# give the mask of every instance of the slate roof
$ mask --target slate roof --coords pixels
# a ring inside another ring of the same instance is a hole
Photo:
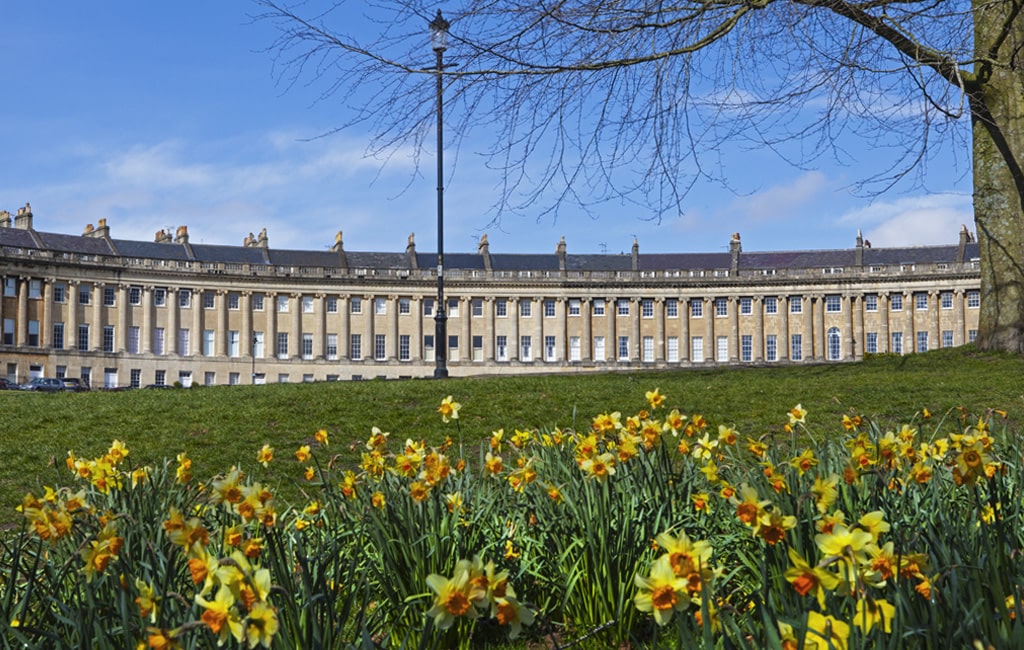
[[[406,252],[346,251],[342,254],[328,250],[295,250],[223,245],[162,243],[44,232],[19,228],[0,228],[0,247],[28,249],[78,254],[235,264],[337,268],[345,264],[350,268],[383,269],[408,269],[412,266]],[[739,253],[739,269],[805,269],[838,267],[855,268],[857,250],[853,248],[797,251],[754,251]],[[959,252],[959,245],[889,248],[862,248],[863,266],[944,263],[956,263]],[[731,252],[709,252],[705,253],[639,253],[637,261],[639,271],[706,269],[729,269],[732,263]],[[489,254],[491,267],[495,271],[560,271],[558,253],[532,254],[497,254]],[[565,271],[633,271],[633,254],[614,254],[566,254]],[[448,269],[481,270],[485,269],[484,256],[472,253],[446,253],[445,264]],[[418,269],[436,268],[436,252],[415,253]],[[979,258],[979,247],[976,242],[968,242],[965,247],[964,262]]]

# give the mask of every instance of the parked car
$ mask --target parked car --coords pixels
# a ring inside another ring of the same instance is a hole
[[[78,378],[70,377],[66,377],[61,380],[65,390],[73,392],[84,392],[89,390],[89,386],[85,382]]]
[[[38,377],[33,379],[27,384],[23,386],[23,390],[42,392],[61,392],[65,390],[62,379]]]
[[[150,384],[143,387],[146,389],[168,389],[173,387],[167,384]]]
[[[17,390],[21,387],[16,383],[12,382],[5,378],[0,378],[0,390]]]

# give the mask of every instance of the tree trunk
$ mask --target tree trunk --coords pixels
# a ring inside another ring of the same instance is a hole
[[[1024,50],[1024,15],[1016,15],[1005,39],[994,58],[990,50],[1005,27],[1013,3],[975,0],[974,5],[976,56],[981,61],[996,59],[997,63],[976,65],[977,80],[970,93],[973,136],[974,207],[981,266],[981,307],[977,345],[982,349],[1024,353]]]

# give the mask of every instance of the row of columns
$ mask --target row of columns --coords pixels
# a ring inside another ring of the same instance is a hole
[[[482,299],[487,327],[481,332],[474,332],[471,297],[456,298],[460,308],[459,349],[460,361],[472,360],[474,333],[482,338],[482,359],[495,359],[495,339],[499,331],[496,300],[506,299],[507,320],[504,326],[510,361],[521,360],[521,336],[531,336],[531,360],[546,360],[545,337],[555,336],[555,361],[569,359],[569,339],[566,298],[555,298],[555,317],[544,316],[545,299],[528,298],[536,307],[529,321],[520,319],[520,297]],[[290,317],[287,358],[303,357],[303,294],[266,292],[262,319],[252,310],[253,292],[240,293],[239,357],[250,358],[253,347],[253,333],[264,327],[264,357],[278,357],[277,340],[279,320],[278,295],[288,296]],[[726,319],[715,315],[715,298],[678,298],[678,361],[689,361],[691,349],[690,301],[702,301],[703,331],[691,333],[704,339],[705,359],[717,359],[717,337],[726,336],[729,362],[740,360],[740,317],[737,297],[729,297]],[[213,356],[229,356],[227,290],[214,290],[214,310],[203,309],[203,290],[192,291],[191,355],[202,355],[204,328],[214,330]],[[593,298],[580,298],[580,362],[594,361],[594,336],[605,335],[605,360],[619,360],[619,298],[605,298],[604,329],[594,332]],[[104,325],[115,325],[115,352],[126,352],[129,327],[128,284],[116,284],[116,303],[120,308],[111,324],[104,319],[104,283],[92,283],[89,349],[102,350]],[[903,352],[915,351],[918,333],[912,292],[907,291],[902,312],[891,312],[888,294],[877,294],[877,311],[889,317],[879,319],[877,352],[891,352],[891,332],[904,332]],[[362,314],[351,314],[349,296],[337,297],[338,359],[350,359],[351,318],[364,318],[361,358],[375,358],[376,296],[366,295]],[[804,357],[828,358],[824,294],[805,295],[799,320]],[[841,359],[862,357],[866,338],[863,295],[842,295]],[[326,358],[327,317],[325,292],[313,294],[312,358]],[[182,326],[177,289],[167,288],[164,354],[179,354],[178,331]],[[152,354],[155,325],[154,286],[143,286],[141,299],[142,321],[139,342],[141,354]],[[629,349],[625,361],[640,362],[643,356],[641,298],[629,298]],[[27,345],[29,324],[29,277],[18,277],[15,345]],[[39,347],[52,346],[53,306],[53,281],[44,280],[39,311]],[[393,294],[386,298],[386,360],[399,359],[399,298]],[[423,297],[410,297],[410,361],[423,359]],[[765,319],[763,295],[752,297],[752,361],[762,361],[765,355]],[[64,348],[78,348],[78,281],[68,281]],[[665,298],[656,298],[653,305],[654,361],[665,361],[667,344]],[[778,296],[777,358],[790,359],[790,306],[788,296]],[[927,326],[929,348],[940,347],[940,291],[929,291]],[[964,290],[954,291],[953,346],[965,343]]]

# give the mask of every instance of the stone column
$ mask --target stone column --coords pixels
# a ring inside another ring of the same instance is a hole
[[[953,342],[954,346],[959,346],[964,344],[966,340],[965,305],[965,291],[962,289],[956,289],[954,293],[954,313]]]
[[[567,300],[563,297],[556,298],[556,311],[554,332],[556,339],[556,348],[555,350],[556,358],[563,362],[567,362],[569,358],[568,331],[567,324]]]
[[[827,358],[826,349],[827,342],[825,336],[824,312],[825,306],[825,297],[821,294],[816,294],[811,296],[813,313],[813,328],[815,360],[823,360]]]
[[[679,358],[680,362],[686,362],[690,360],[691,351],[690,330],[689,326],[690,316],[690,301],[686,298],[679,298],[679,316],[680,322],[679,345]]]
[[[889,322],[890,316],[888,293],[880,293],[878,297],[878,307],[880,314],[880,326],[878,348],[878,353],[886,353],[890,351],[891,347]]]
[[[392,360],[398,360],[400,356],[399,351],[399,320],[398,295],[389,295],[388,300],[387,316],[389,344],[388,347],[389,353],[387,356]]]
[[[348,360],[350,359],[350,309],[348,296],[342,295],[338,299],[338,343],[339,361]],[[416,322],[418,323],[422,318],[422,312],[417,312]]]
[[[728,297],[728,304],[729,334],[729,353],[728,357],[730,363],[735,363],[739,361],[739,351],[740,345],[738,307],[738,301],[736,297]]]
[[[491,295],[483,299],[483,304],[485,324],[485,329],[483,339],[483,357],[485,362],[495,362],[495,356],[496,319],[495,314],[495,299]]]
[[[153,299],[153,291],[154,287],[151,285],[147,285],[142,288],[141,301],[142,299],[142,329],[140,333],[140,352],[143,354],[152,354],[153,323],[154,312]]]
[[[459,347],[459,363],[472,363],[472,330],[471,325],[472,315],[472,305],[470,297],[461,297],[459,300],[460,336]]]
[[[665,307],[664,306],[665,301],[664,297],[659,297],[654,300],[653,306],[654,310],[655,331],[654,338],[654,361],[664,363],[666,359]]]
[[[760,363],[764,361],[764,310],[762,297],[758,295],[753,298],[752,302],[752,306],[754,318],[754,328],[752,358],[755,362]]]
[[[241,321],[241,329],[239,334],[240,340],[240,357],[251,360],[254,354],[253,335],[254,337],[252,314],[252,291],[242,291],[240,297]]]
[[[205,321],[204,313],[204,291],[200,290],[193,291],[191,307],[192,311],[192,329],[190,338],[191,356],[195,357],[199,357],[203,355],[203,347],[205,339],[203,330]]]
[[[903,354],[916,351],[916,342],[914,339],[914,331],[913,320],[914,316],[913,303],[913,294],[908,291],[903,291],[903,310],[902,314],[903,318],[902,328],[903,332]]]
[[[40,328],[39,341],[40,347],[53,347],[53,312],[54,308],[53,303],[53,278],[47,278],[42,281],[42,298],[40,320]]]
[[[630,302],[631,347],[629,356],[632,363],[640,363],[642,359],[642,349],[641,322],[642,318],[641,307],[641,299],[635,296]]]
[[[582,322],[581,327],[581,363],[591,363],[593,360],[592,309],[592,300],[588,297],[581,298],[580,305]]]
[[[277,292],[270,292],[265,295],[264,305],[266,310],[265,343],[265,357],[269,359],[277,359]],[[268,370],[267,374],[268,378],[270,374]]]
[[[75,280],[68,281],[67,312],[67,324],[65,330],[66,348],[77,351],[78,347],[78,297],[79,281]]]
[[[325,305],[326,294],[322,293],[316,293],[314,299],[314,320],[313,353],[314,359],[325,359],[326,318],[326,303]],[[397,307],[395,310],[395,318],[397,323]]]
[[[410,357],[412,361],[423,361],[423,354],[422,350],[423,326],[422,299],[417,296],[410,297],[410,316],[412,316],[412,329],[410,345]]]
[[[119,353],[124,354],[127,349],[127,338],[130,307],[128,303],[128,286],[123,283],[119,283],[117,287],[116,305],[117,313],[117,324],[115,328],[115,335],[114,350]]]
[[[779,326],[778,331],[778,354],[777,358],[780,360],[790,360],[790,345],[789,322],[790,317],[788,296],[780,296],[777,301],[778,305]]]
[[[606,359],[614,362],[618,362],[617,321],[617,300],[613,298],[608,298],[606,304],[607,304],[606,311],[607,336],[606,345]]]
[[[375,360],[376,356],[374,323],[375,319],[375,305],[374,296],[370,295],[364,295],[363,298],[365,325],[365,330],[366,334],[363,343],[363,358],[367,360]],[[437,343],[435,341],[435,351]]]
[[[17,280],[18,284],[17,299],[18,306],[16,323],[15,342],[15,346],[26,346],[28,343],[28,297],[30,278],[26,276],[20,276]]]
[[[847,294],[843,294],[841,298],[841,308],[844,315],[844,328],[845,332],[841,331],[840,336],[840,340],[841,360],[855,359],[858,347],[856,341],[856,337],[854,325],[854,304],[851,296]]]
[[[866,344],[864,330],[864,303],[863,296],[859,294],[851,298],[852,323],[851,325],[853,332],[853,359],[862,359],[865,352]]]
[[[105,288],[105,283],[99,283],[94,285],[92,299],[92,322],[90,330],[90,349],[100,351],[103,346],[103,296]]]
[[[167,315],[164,341],[165,345],[165,353],[168,355],[178,355],[178,349],[179,309],[177,290],[176,288],[167,288],[165,296],[165,303],[167,311]]]
[[[815,347],[815,333],[813,325],[813,299],[809,294],[801,297],[803,302],[802,317],[802,342],[803,360],[815,359],[814,351]]]
[[[520,351],[519,328],[519,303],[517,298],[513,297],[508,300],[508,317],[511,328],[509,336],[509,361],[512,362],[518,360]]]
[[[703,313],[705,321],[705,329],[704,356],[705,362],[717,363],[717,342],[715,339],[715,303],[714,298],[704,298],[704,308]]]
[[[937,349],[941,347],[940,308],[940,293],[936,290],[932,290],[928,292],[929,306],[929,349]]]
[[[290,341],[288,358],[301,359],[303,355],[302,351],[303,343],[302,312],[303,297],[301,293],[292,293],[290,296],[291,324],[290,326],[291,332],[289,336]]]
[[[215,306],[217,317],[217,325],[215,333],[215,344],[214,353],[216,357],[225,358],[229,357],[228,345],[228,317],[227,290],[217,290],[215,300]]]

